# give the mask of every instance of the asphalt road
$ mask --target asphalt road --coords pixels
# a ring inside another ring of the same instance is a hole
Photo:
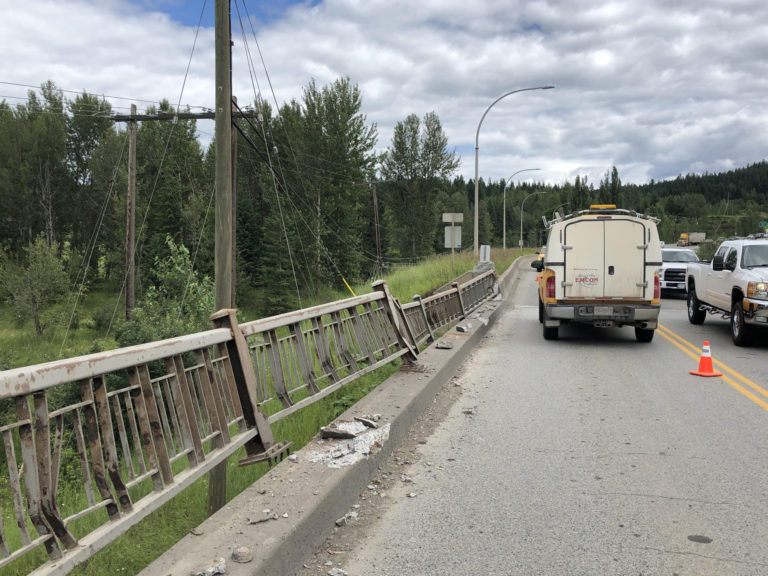
[[[328,561],[352,576],[452,574],[515,575],[595,574],[768,575],[768,338],[763,337],[753,349],[736,348],[731,342],[728,321],[709,317],[702,327],[688,324],[683,298],[664,299],[660,328],[651,344],[636,343],[633,329],[592,329],[575,326],[561,327],[559,341],[544,341],[537,315],[534,272],[523,265],[520,281],[497,323],[451,384],[460,394],[428,436],[415,441],[410,458],[396,461],[384,472],[390,484],[375,513],[359,518],[365,529]],[[701,378],[688,373],[697,368],[704,339],[709,340],[720,378]],[[311,559],[307,565],[324,573],[331,568]],[[377,485],[362,500],[373,500]],[[333,544],[345,537],[342,527]]]

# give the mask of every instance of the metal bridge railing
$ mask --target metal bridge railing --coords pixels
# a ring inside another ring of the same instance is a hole
[[[223,310],[211,316],[215,328],[206,332],[44,364],[0,372],[0,400],[14,402],[16,420],[0,427],[0,491],[11,498],[0,502],[0,568],[43,547],[50,560],[31,574],[65,574],[243,447],[246,453],[241,465],[278,458],[292,443],[274,441],[270,425],[401,356],[415,362],[419,344],[434,337],[435,331],[465,316],[491,294],[496,277],[491,271],[447,291],[400,306],[382,280],[374,284],[373,293],[238,325],[234,310]],[[60,489],[66,485],[66,502],[60,498]]]

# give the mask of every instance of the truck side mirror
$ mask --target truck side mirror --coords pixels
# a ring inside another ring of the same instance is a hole
[[[723,262],[723,256],[721,255],[717,255],[713,257],[712,264],[712,269],[715,271],[721,271],[724,269]]]
[[[538,260],[534,260],[531,264],[531,267],[536,269],[539,272],[543,271],[544,265],[543,261],[536,259]]]

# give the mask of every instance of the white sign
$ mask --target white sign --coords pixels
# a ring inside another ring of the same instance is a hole
[[[442,223],[463,223],[463,213],[442,213]]]
[[[461,230],[462,230],[461,226],[450,226],[445,228],[445,242],[444,247],[446,248],[461,249]],[[452,231],[453,233],[453,243],[452,240]]]

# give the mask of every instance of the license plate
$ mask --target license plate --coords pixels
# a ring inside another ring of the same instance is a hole
[[[601,316],[608,316],[613,315],[613,311],[614,311],[612,306],[594,306],[594,314]]]

